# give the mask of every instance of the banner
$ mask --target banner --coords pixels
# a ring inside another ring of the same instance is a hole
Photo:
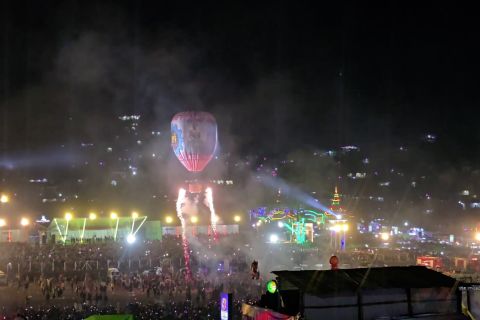
[[[211,226],[201,225],[203,226],[186,226],[186,234],[189,236],[208,235],[212,234]],[[239,232],[239,225],[217,225],[217,234],[220,235],[227,236],[225,235],[238,234]],[[179,226],[174,227],[163,227],[162,230],[163,235],[168,235],[181,236],[182,232],[182,228]]]
[[[298,320],[300,316],[291,316],[279,313],[272,310],[262,308],[243,303],[242,306],[242,313],[243,319],[254,320]]]

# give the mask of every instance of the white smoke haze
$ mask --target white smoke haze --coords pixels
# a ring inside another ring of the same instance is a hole
[[[175,113],[191,109],[209,111],[216,117],[219,128],[219,144],[216,154],[220,159],[213,159],[204,172],[195,177],[206,187],[212,179],[233,179],[235,184],[231,189],[213,188],[213,202],[222,223],[230,224],[234,213],[241,213],[246,224],[248,210],[267,205],[276,190],[258,182],[258,174],[242,164],[246,160],[241,150],[250,145],[268,145],[274,149],[293,145],[291,137],[295,135],[294,125],[301,125],[298,118],[290,118],[286,110],[294,108],[293,84],[286,73],[254,74],[250,84],[241,86],[231,81],[227,72],[202,65],[209,49],[183,38],[183,34],[169,31],[143,37],[139,34],[133,41],[121,27],[123,19],[121,15],[115,18],[118,31],[113,37],[111,30],[83,30],[73,37],[63,39],[53,63],[53,69],[45,73],[41,81],[10,99],[10,104],[21,109],[27,96],[34,102],[40,113],[46,114],[55,112],[56,123],[51,125],[49,117],[39,117],[28,132],[30,137],[35,137],[37,133],[53,126],[51,139],[48,143],[65,144],[65,136],[73,146],[83,142],[92,142],[96,146],[92,151],[92,158],[104,161],[108,141],[113,141],[122,134],[118,130],[118,117],[122,115],[140,114],[140,124],[162,133],[159,138],[150,140],[139,148],[139,153],[155,156],[155,160],[139,160],[138,181],[130,183],[119,180],[116,188],[112,189],[110,173],[97,168],[90,169],[86,182],[96,187],[95,202],[116,206],[122,201],[126,205],[141,207],[154,219],[175,211],[178,192],[192,177],[174,156],[170,146],[170,121]],[[278,250],[278,246],[266,243],[268,234],[257,239],[243,232],[239,237],[219,240],[228,245],[205,247],[193,239],[189,239],[191,249],[222,260],[231,259],[233,252],[243,255],[248,265],[254,260],[259,260],[260,271],[265,275],[275,268],[292,268],[298,264],[292,252]],[[331,182],[324,179],[323,169],[328,170],[333,164],[327,163],[311,172],[293,172],[298,184],[302,179],[317,180],[316,190],[327,189]],[[208,208],[187,197],[181,208],[187,226],[192,215],[204,216]],[[234,133],[240,127],[249,125],[253,108],[255,117],[265,117],[265,124],[252,128],[241,136]],[[327,259],[323,254],[318,257],[307,257],[310,267]],[[293,155],[298,163],[304,158],[300,151]],[[121,148],[123,141],[117,141],[115,148]],[[267,137],[275,137],[271,142]],[[112,171],[122,169],[115,167]]]
[[[258,261],[262,279],[269,279],[275,277],[270,272],[276,270],[292,270],[301,267],[305,269],[328,269],[330,266],[328,262],[332,254],[329,248],[329,243],[319,244],[319,251],[310,251],[306,250],[300,246],[293,246],[266,243],[266,239],[262,238],[257,239],[253,234],[242,233],[238,236],[234,236],[225,238],[221,237],[219,241],[220,245],[212,240],[208,246],[194,237],[189,237],[189,246],[191,251],[191,255],[201,262],[209,259],[207,266],[214,270],[218,267],[217,263],[221,263],[239,258],[249,267],[253,260]],[[268,237],[267,233],[264,237]]]
[[[187,197],[184,202],[183,204],[182,211],[188,218],[187,220],[187,224],[190,224],[190,218],[193,216],[198,216],[200,211],[199,207],[199,203],[198,199]]]

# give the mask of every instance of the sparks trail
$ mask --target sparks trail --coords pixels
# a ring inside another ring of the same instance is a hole
[[[211,188],[207,188],[205,191],[206,193],[205,198],[206,206],[209,208],[210,212],[210,216],[212,231],[214,240],[216,241],[217,239],[217,228],[216,230],[217,219],[218,219],[216,215],[213,203],[213,193]]]
[[[186,235],[186,224],[185,219],[182,212],[182,205],[184,204],[186,197],[186,190],[180,187],[177,201],[176,206],[177,215],[181,223],[182,229],[182,243],[185,263],[186,271],[186,281],[190,281],[191,277],[190,262],[190,258],[188,242]]]

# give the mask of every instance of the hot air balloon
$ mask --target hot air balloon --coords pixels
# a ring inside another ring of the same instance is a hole
[[[191,172],[200,172],[205,168],[212,158],[217,145],[217,124],[215,118],[210,113],[204,112],[183,112],[175,114],[171,122],[171,145],[176,156],[186,169]]]
[[[171,142],[172,148],[177,158],[188,171],[194,173],[200,172],[206,167],[213,157],[217,144],[217,124],[215,119],[211,113],[190,111],[177,113],[173,118],[171,122]],[[193,204],[198,204],[203,197],[204,203],[210,212],[211,228],[215,240],[216,238],[216,224],[217,218],[213,203],[213,193],[212,188],[207,187],[202,194],[203,186],[199,183],[188,183],[188,195],[185,189],[180,188],[176,206],[177,210],[177,215],[182,223],[182,235],[184,251],[184,255],[187,271],[187,280],[191,277],[189,265],[189,256],[188,241],[185,234],[186,222],[183,210],[185,203],[189,201],[189,198],[193,198]]]

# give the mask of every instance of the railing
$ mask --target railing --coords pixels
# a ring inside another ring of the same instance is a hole
[[[145,270],[151,270],[157,267],[171,266],[171,261],[168,259],[130,259],[120,260],[98,259],[84,259],[65,261],[55,260],[53,259],[49,261],[28,261],[9,263],[4,264],[6,273],[10,274],[14,273],[19,274],[28,272],[34,274],[82,272],[87,271],[106,271],[110,268],[116,268],[123,272],[141,272]]]
[[[476,319],[471,313],[468,309],[469,308],[462,303],[462,313],[466,316],[471,320],[476,320]]]

